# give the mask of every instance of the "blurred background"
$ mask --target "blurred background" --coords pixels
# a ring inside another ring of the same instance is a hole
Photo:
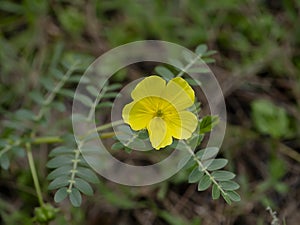
[[[40,89],[43,94],[41,81],[51,76],[51,66],[58,61],[77,56],[92,60],[109,50],[120,45],[137,40],[153,39],[173,42],[193,50],[198,44],[207,44],[209,49],[218,51],[213,57],[216,61],[209,65],[219,81],[225,96],[228,115],[227,133],[220,155],[230,160],[227,169],[237,173],[237,182],[242,186],[238,191],[243,200],[230,206],[221,199],[216,201],[212,201],[210,191],[198,192],[196,185],[189,185],[186,180],[188,172],[183,171],[166,181],[156,185],[138,188],[122,186],[100,178],[100,183],[94,186],[95,192],[94,197],[84,197],[82,207],[74,208],[66,201],[57,205],[61,210],[59,217],[50,224],[125,225],[204,225],[215,224],[254,225],[271,224],[272,216],[266,209],[269,205],[278,214],[278,224],[297,225],[300,220],[300,82],[300,0],[228,0],[220,1],[202,0],[196,1],[180,0],[172,1],[166,0],[140,1],[128,0],[86,0],[28,0],[18,1],[0,0],[0,123],[1,139],[13,133],[11,127],[23,126],[14,117],[16,111],[24,106],[32,110],[36,106],[29,93]],[[26,158],[16,157],[8,163],[2,157],[0,176],[0,224],[10,225],[19,224],[32,224],[31,219],[34,207],[38,205]],[[72,100],[60,97],[59,101],[64,104],[65,110],[49,115],[52,126],[39,128],[42,134],[61,134],[71,131],[71,124],[68,116],[71,110]],[[53,203],[53,193],[47,190],[48,182],[45,178],[49,172],[45,165],[53,145],[42,145],[34,152],[45,200]],[[134,66],[115,75],[112,82],[124,84],[143,74],[152,73],[147,66]]]

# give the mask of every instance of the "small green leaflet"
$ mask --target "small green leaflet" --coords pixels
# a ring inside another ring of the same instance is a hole
[[[217,116],[207,116],[203,117],[200,121],[200,134],[206,133],[211,131],[219,122],[219,117]]]
[[[209,176],[208,175],[204,175],[200,180],[198,184],[198,191],[203,191],[209,188],[212,183],[212,182]]]

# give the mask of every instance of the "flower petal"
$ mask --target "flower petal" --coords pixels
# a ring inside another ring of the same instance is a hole
[[[142,100],[140,101],[134,101],[128,104],[123,108],[122,115],[124,122],[130,125],[133,130],[140,130],[146,128],[150,121],[153,117],[154,112],[152,108],[150,107],[153,106],[147,102],[149,101]]]
[[[150,141],[153,147],[157,150],[158,150],[171,144],[173,140],[171,135],[169,134],[166,123],[165,122],[161,117],[154,117],[150,122],[147,127],[149,135]]]
[[[166,87],[166,81],[160,77],[158,76],[153,75],[145,78],[139,83],[137,85],[134,89],[131,94],[131,97],[136,101],[146,97],[152,97],[150,96],[160,97],[162,92]]]
[[[196,130],[198,122],[198,120],[196,116],[192,113],[188,111],[182,111],[177,114],[178,115],[174,114],[172,115],[165,118],[165,119],[169,132],[174,138],[179,139],[187,139],[191,137],[192,133]]]
[[[136,102],[132,102],[130,103],[125,105],[122,111],[122,117],[125,123],[129,124],[129,122],[130,112],[132,108],[135,103]]]
[[[190,86],[185,80],[180,77],[177,77],[169,81],[164,91],[161,96],[164,99],[168,101],[173,104],[174,107],[179,111],[180,111],[189,107],[193,105],[194,103],[195,98],[195,94],[193,90]]]

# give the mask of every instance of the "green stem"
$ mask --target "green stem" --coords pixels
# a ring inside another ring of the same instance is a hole
[[[120,120],[116,121],[106,124],[96,127],[96,129],[90,131],[82,137],[81,138],[83,139],[90,135],[90,134],[94,134],[92,133],[97,132],[105,130],[114,126],[116,126],[124,124],[124,121],[123,120]]]
[[[80,151],[79,149],[81,148],[81,144],[79,144],[78,149],[76,149],[74,150],[75,156],[73,160],[72,159],[73,165],[71,172],[71,177],[69,181],[67,182],[69,182],[69,186],[68,187],[67,192],[70,193],[72,192],[72,188],[75,182],[75,176],[77,172],[77,166],[80,161],[79,157],[80,155]]]
[[[34,144],[40,144],[49,143],[47,144],[54,143],[58,143],[63,142],[63,139],[58,136],[44,136],[42,137],[37,137],[33,139],[31,143]]]
[[[2,156],[3,155],[12,149],[12,148],[21,144],[21,141],[17,140],[19,141],[16,142],[11,145],[7,145],[0,153],[0,159]]]
[[[92,118],[95,112],[96,107],[99,102],[105,93],[107,89],[107,87],[104,87],[97,97],[92,106],[89,113],[88,117],[88,121],[90,121]]]
[[[31,145],[30,143],[26,143],[25,145],[26,147],[26,151],[29,164],[33,180],[37,195],[40,206],[44,206],[44,203],[40,186],[37,173],[35,166],[33,157],[31,149]]]
[[[10,150],[13,146],[9,145],[7,145],[0,153],[0,159],[2,155],[3,155]]]
[[[116,121],[106,124],[100,126],[96,128],[96,131],[102,131],[114,126],[116,126],[124,124],[124,121],[123,120],[120,120]]]
[[[42,137],[37,137],[32,139],[31,144],[46,144],[55,143],[59,143],[63,142],[63,139],[61,137],[57,136],[44,136]],[[123,120],[118,120],[120,121],[117,121],[99,126],[93,131],[89,131],[85,136],[85,137],[92,133],[96,131],[102,131],[114,126],[120,125],[124,123]],[[107,132],[105,133],[100,134],[101,139],[102,138],[109,138],[114,136],[114,132]],[[9,147],[9,149],[3,149],[6,151],[8,151],[12,146],[8,146],[7,148]],[[4,151],[1,151],[0,154],[1,157],[1,153]]]
[[[181,72],[176,76],[179,77],[180,77],[184,75],[184,72],[185,74],[187,70],[201,58],[201,55],[196,55],[198,56],[194,58],[186,67],[181,70]]]
[[[43,103],[43,105],[35,119],[37,121],[39,121],[43,116],[46,110],[46,107],[44,106],[47,106],[52,102],[56,95],[59,90],[60,90],[71,75],[73,72],[75,68],[78,63],[76,61],[65,74],[62,78],[54,88],[49,94],[48,96]]]

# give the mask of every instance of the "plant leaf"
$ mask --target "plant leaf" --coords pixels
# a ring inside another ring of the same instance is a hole
[[[203,117],[200,121],[200,134],[206,133],[211,131],[219,122],[219,117],[217,116],[207,116]]]
[[[227,171],[222,170],[220,171],[216,171],[212,172],[212,176],[213,176],[215,180],[222,181],[227,181],[233,179],[236,175],[234,173]]]
[[[237,183],[233,181],[229,181],[231,180],[227,181],[223,181],[218,184],[222,187],[223,190],[232,191],[230,190],[235,190],[239,189],[240,185]]]
[[[93,86],[92,85],[88,85],[86,88],[89,93],[95,97],[96,97],[100,94],[98,90]]]
[[[165,79],[170,80],[173,78],[174,78],[174,74],[168,69],[165,67],[161,66],[157,66],[156,68],[155,66],[155,72],[159,75],[160,75],[165,78]]]
[[[80,191],[84,194],[90,196],[94,195],[93,194],[93,190],[89,183],[88,183],[82,179],[80,178],[75,178],[75,182],[74,186]]]
[[[65,175],[63,176],[67,176],[71,173],[72,167],[71,165],[67,165],[65,166],[59,167],[52,171],[47,177],[48,180],[52,180],[56,178]]]
[[[215,147],[208,147],[204,149],[204,152],[201,158],[201,161],[204,161],[212,158],[216,156],[219,151],[219,148]]]
[[[214,159],[207,168],[207,170],[212,171],[220,169],[226,166],[228,162],[228,160],[226,159]]]
[[[91,169],[82,167],[78,167],[77,170],[77,171],[76,175],[81,178],[91,183],[99,183],[99,179],[95,173]]]
[[[117,142],[113,144],[111,148],[113,150],[119,150],[124,148],[124,146],[121,142]]]
[[[55,194],[54,196],[54,200],[57,204],[58,203],[64,200],[68,195],[67,188],[65,187],[58,189]]]
[[[72,148],[64,146],[60,146],[55,148],[49,153],[49,157],[52,157],[60,155],[65,154],[73,153],[74,149],[75,148]]]
[[[230,206],[232,202],[227,193],[225,194],[221,193],[222,196],[226,202],[227,202]]]
[[[229,197],[231,200],[236,202],[241,200],[240,196],[237,192],[233,191],[228,191],[227,193]]]
[[[195,183],[199,181],[202,177],[204,174],[204,172],[203,171],[199,171],[199,168],[197,167],[196,166],[190,174],[188,180],[189,183]]]
[[[58,156],[54,158],[49,161],[48,160],[47,167],[50,168],[56,168],[60,167],[64,165],[67,165],[72,163],[72,159],[73,159],[72,155],[60,155],[62,156]]]
[[[212,192],[212,197],[214,200],[219,199],[220,195],[220,190],[215,183],[214,185],[213,183]]]
[[[182,168],[188,163],[191,158],[191,155],[187,155],[183,157],[179,162],[177,166],[177,168],[181,169]]]
[[[8,169],[10,165],[10,161],[8,156],[7,154],[3,154],[0,158],[0,164],[2,168],[2,169],[6,170]]]
[[[199,44],[201,45],[198,45],[195,51],[195,53],[201,56],[206,52],[208,48],[207,49],[207,45],[203,44]]]
[[[55,179],[49,184],[48,189],[49,190],[57,189],[61,187],[63,187],[67,185],[68,185],[69,181],[69,177],[65,176],[60,176],[62,177],[59,177]]]
[[[212,182],[210,179],[211,178],[207,175],[206,175],[204,176],[200,179],[200,180],[198,184],[198,191],[203,191],[209,188]]]
[[[69,195],[69,199],[71,203],[74,207],[79,207],[81,205],[82,201],[82,197],[80,193],[76,188],[72,188],[71,193]]]
[[[82,94],[76,93],[78,94],[74,95],[74,99],[78,100],[79,102],[88,107],[92,107],[94,104],[94,102],[87,96]]]

